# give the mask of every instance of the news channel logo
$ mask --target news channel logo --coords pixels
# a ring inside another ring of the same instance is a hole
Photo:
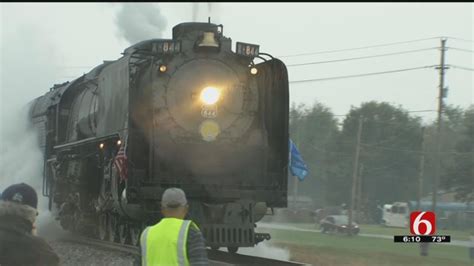
[[[415,211],[410,213],[410,223],[409,223],[411,235],[398,235],[394,236],[394,242],[399,243],[447,243],[451,242],[451,237],[448,235],[435,235],[436,231],[436,213],[429,211]]]

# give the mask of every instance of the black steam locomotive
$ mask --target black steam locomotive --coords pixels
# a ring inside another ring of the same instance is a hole
[[[240,247],[252,246],[271,237],[267,234],[255,232],[255,225],[272,207],[287,207],[288,134],[289,96],[287,71],[283,62],[259,51],[259,45],[237,42],[234,53],[231,39],[223,35],[223,26],[210,23],[183,23],[173,27],[173,38],[147,40],[127,48],[120,59],[103,63],[77,79],[55,86],[48,92],[32,102],[30,116],[33,124],[40,133],[40,145],[45,155],[43,195],[49,197],[49,208],[57,211],[57,218],[66,230],[97,234],[101,239],[137,244],[141,230],[147,225],[155,223],[160,219],[160,200],[163,191],[169,187],[180,187],[186,192],[190,205],[189,216],[200,226],[208,245],[214,248],[227,247],[233,253]],[[255,64],[256,57],[260,63]]]

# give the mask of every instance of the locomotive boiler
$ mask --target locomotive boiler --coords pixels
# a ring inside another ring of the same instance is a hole
[[[49,208],[55,210],[62,227],[68,230],[99,235],[100,239],[137,244],[141,230],[147,225],[154,224],[161,218],[159,202],[163,191],[169,187],[180,187],[186,192],[190,207],[189,217],[199,225],[208,245],[213,248],[226,247],[233,253],[240,247],[248,247],[270,238],[269,234],[255,232],[256,223],[274,207],[287,207],[288,129],[289,99],[287,70],[283,62],[259,51],[259,45],[237,42],[232,51],[232,40],[223,34],[223,26],[210,23],[182,23],[173,28],[172,39],[155,39],[143,41],[126,49],[118,60],[105,62],[75,80],[54,86],[46,94],[32,101],[30,116],[32,123],[39,132],[40,144],[45,160],[44,164],[43,195],[49,197]]]

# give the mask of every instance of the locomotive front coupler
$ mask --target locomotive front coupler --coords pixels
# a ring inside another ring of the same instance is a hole
[[[263,241],[266,240],[270,240],[271,238],[270,234],[268,233],[255,233],[255,244],[259,244],[258,243]]]

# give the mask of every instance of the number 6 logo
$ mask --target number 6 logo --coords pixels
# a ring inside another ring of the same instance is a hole
[[[431,235],[435,234],[436,228],[435,222],[436,223],[435,213],[433,212],[428,211],[424,212],[416,211],[417,212],[412,212],[410,215],[410,230],[411,234],[418,235]]]

